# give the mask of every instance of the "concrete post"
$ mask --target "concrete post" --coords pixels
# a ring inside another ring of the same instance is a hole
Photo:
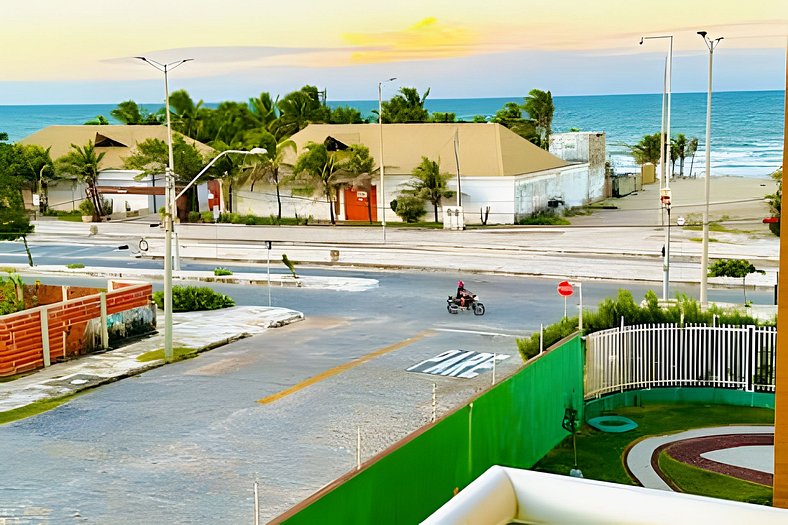
[[[105,292],[100,292],[100,312],[101,318],[100,322],[101,338],[101,342],[102,350],[107,350],[109,346],[108,339],[108,329],[107,300]]]
[[[49,338],[48,315],[48,309],[45,307],[39,310],[40,314],[40,321],[42,341],[43,362],[45,367],[51,366],[50,357],[50,343]]]

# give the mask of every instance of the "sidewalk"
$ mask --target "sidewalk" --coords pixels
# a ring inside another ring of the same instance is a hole
[[[144,353],[164,348],[164,335],[162,330],[155,334],[123,347],[98,354],[91,354],[77,359],[55,364],[13,381],[0,382],[0,412],[21,408],[37,401],[58,398],[144,372],[164,364],[163,360],[141,362],[136,359]],[[251,307],[235,307],[221,310],[222,323],[215,323],[217,311],[173,313],[173,346],[205,350],[226,344],[238,339],[262,333],[270,328],[286,325],[304,319],[303,313],[288,309],[255,306]]]

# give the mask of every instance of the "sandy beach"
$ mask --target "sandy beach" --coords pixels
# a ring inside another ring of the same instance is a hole
[[[770,216],[769,207],[764,196],[775,192],[777,187],[776,182],[770,178],[721,176],[717,177],[713,176],[710,181],[709,216],[711,221],[722,221],[736,224],[747,225],[747,229],[768,233],[767,225],[761,223],[763,218]],[[615,206],[616,209],[595,210],[592,215],[573,217],[569,220],[576,225],[595,225],[602,221],[608,225],[655,225],[661,223],[660,186],[658,180],[655,184],[646,185],[639,191],[621,198],[610,198],[600,204],[604,206]],[[676,178],[670,182],[672,198],[671,217],[673,224],[678,217],[684,217],[687,223],[701,221],[705,200],[705,178]]]

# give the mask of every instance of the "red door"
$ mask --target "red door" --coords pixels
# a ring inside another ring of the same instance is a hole
[[[355,191],[351,188],[345,188],[344,192],[345,202],[345,216],[347,221],[369,221],[371,211],[372,222],[377,221],[376,196],[376,188],[372,186],[369,192],[361,190]]]

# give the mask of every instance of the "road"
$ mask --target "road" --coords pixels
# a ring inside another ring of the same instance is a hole
[[[433,388],[436,384],[438,416],[445,413],[492,383],[491,370],[468,380],[407,372],[407,368],[447,350],[460,349],[511,356],[496,365],[497,379],[512,373],[519,365],[514,336],[525,336],[563,316],[564,302],[555,292],[556,280],[429,271],[379,272],[303,268],[299,273],[321,275],[339,274],[378,279],[379,288],[363,293],[289,288],[272,289],[272,303],[304,312],[308,320],[252,338],[92,391],[52,411],[0,427],[0,451],[5,463],[0,475],[0,517],[14,519],[13,523],[252,523],[252,480],[260,480],[262,517],[268,520],[355,466],[357,432],[361,434],[363,461],[430,421]],[[47,244],[35,248],[38,263],[62,265],[79,259],[109,266],[156,265],[156,261],[134,259],[110,246],[83,246]],[[444,301],[460,277],[487,305],[486,316],[448,315]],[[246,286],[211,285],[242,304],[267,305],[267,289]],[[615,294],[621,283],[589,281],[584,284],[584,298],[588,306]],[[47,276],[40,280],[67,284],[101,284],[102,280]],[[712,300],[736,300],[738,290],[712,290]],[[625,285],[639,299],[650,286]],[[754,301],[769,303],[770,292],[752,293]],[[202,265],[184,262],[184,269],[211,269],[215,264]],[[677,291],[691,292],[691,288],[673,287]]]

